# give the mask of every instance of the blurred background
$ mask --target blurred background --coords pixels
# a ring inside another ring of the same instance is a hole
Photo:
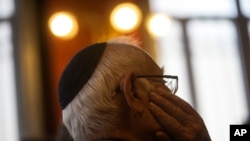
[[[73,55],[80,49],[92,43],[104,41],[120,35],[131,35],[141,40],[143,48],[149,51],[158,64],[165,68],[165,74],[179,75],[179,88],[177,95],[189,102],[202,116],[214,141],[229,141],[229,124],[249,124],[250,98],[249,90],[250,72],[250,0],[244,0],[116,0],[43,0],[39,1],[33,0],[0,0],[0,140],[5,141],[12,141],[55,140],[61,123],[61,110],[58,103],[57,88],[59,78],[63,69]]]

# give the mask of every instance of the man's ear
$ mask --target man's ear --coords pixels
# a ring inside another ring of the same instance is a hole
[[[144,108],[143,102],[142,99],[139,98],[136,92],[136,88],[134,86],[134,82],[136,78],[133,72],[127,72],[124,77],[120,84],[120,88],[121,88],[124,94],[129,107],[134,111],[139,113],[143,112]]]

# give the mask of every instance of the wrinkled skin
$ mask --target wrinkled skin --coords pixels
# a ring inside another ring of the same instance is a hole
[[[151,101],[149,105],[150,110],[153,115],[156,119],[162,126],[162,131],[158,131],[155,133],[155,137],[157,141],[211,141],[209,134],[205,125],[202,119],[198,113],[186,102],[177,96],[170,93],[168,89],[162,87],[158,87],[156,91],[150,93],[150,99]]]

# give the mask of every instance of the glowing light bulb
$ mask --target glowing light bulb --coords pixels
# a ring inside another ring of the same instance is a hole
[[[117,31],[121,32],[126,33],[130,32],[134,30],[140,25],[141,19],[141,12],[139,8],[135,5],[131,3],[122,3],[115,7],[111,13],[110,18],[110,22],[113,28]]]
[[[151,35],[155,37],[160,37],[165,36],[168,32],[171,26],[171,19],[165,15],[163,14],[155,14],[150,16],[147,22],[147,28]]]
[[[66,39],[70,39],[76,35],[78,31],[78,26],[76,21],[73,15],[70,14],[66,12],[61,12],[53,14],[49,20],[49,26],[51,31],[55,36]]]

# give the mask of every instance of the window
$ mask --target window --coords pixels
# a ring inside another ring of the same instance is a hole
[[[16,96],[15,78],[14,67],[13,48],[12,41],[12,28],[11,24],[10,19],[13,14],[14,10],[14,4],[12,0],[1,0],[0,3],[0,136],[1,140],[8,141],[17,141],[19,137],[18,130],[18,125],[17,121],[18,121],[17,115]]]
[[[237,15],[237,11],[235,7],[235,0],[219,0],[221,1],[215,0],[173,0],[155,0],[157,1],[150,0],[151,10],[151,11],[156,12],[163,12],[174,17],[182,18],[199,17],[234,17]],[[247,1],[249,0],[244,0]]]
[[[185,53],[185,51],[182,42],[182,36],[181,25],[178,21],[174,21],[171,28],[165,38],[157,40],[156,44],[157,50],[157,56],[158,64],[163,67],[164,67],[166,75],[167,74],[169,74],[178,75],[180,79],[181,77],[181,81],[179,81],[179,86],[177,94],[180,95],[192,105],[193,105],[193,102],[191,97],[191,91],[189,85],[189,79],[187,71],[182,70],[186,70]]]
[[[248,0],[240,0],[240,4],[242,11],[243,15],[249,18],[250,18],[250,1]]]
[[[161,38],[156,39],[156,44],[157,60],[160,65],[165,67],[166,74],[175,74],[179,76],[179,91],[176,93],[191,104],[201,115],[204,119],[212,139],[215,141],[229,140],[229,124],[242,124],[248,119],[247,94],[244,79],[243,70],[240,53],[239,39],[235,22],[237,19],[237,9],[235,0],[185,0],[150,0],[151,11],[163,13],[173,18],[171,29],[167,35]],[[249,4],[249,0],[243,0],[241,4],[244,15],[250,17]],[[250,35],[250,22],[248,22],[248,29]]]

